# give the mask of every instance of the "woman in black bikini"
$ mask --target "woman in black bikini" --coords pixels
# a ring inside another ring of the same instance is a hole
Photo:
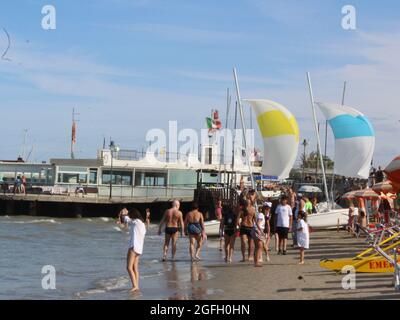
[[[185,220],[185,235],[189,235],[189,246],[191,259],[192,261],[197,260],[201,260],[199,254],[200,256],[200,252],[202,245],[203,239],[206,238],[204,223],[204,218],[202,213],[198,210],[199,208],[197,203],[193,202],[191,207],[191,211],[186,215]],[[195,243],[197,243],[196,250],[195,249]]]
[[[221,232],[223,231],[225,242],[225,262],[231,263],[233,255],[236,236],[237,224],[237,215],[234,211],[233,207],[229,205],[224,205],[222,208],[222,217],[220,227]]]

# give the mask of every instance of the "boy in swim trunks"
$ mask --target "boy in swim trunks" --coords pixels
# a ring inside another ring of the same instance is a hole
[[[159,226],[158,234],[161,235],[161,230],[164,224],[165,226],[165,239],[163,249],[163,261],[166,261],[169,245],[172,239],[172,260],[175,260],[176,248],[177,240],[179,236],[179,231],[182,237],[182,229],[184,228],[184,224],[182,212],[179,210],[180,206],[180,201],[174,200],[170,209],[166,210],[162,219]]]

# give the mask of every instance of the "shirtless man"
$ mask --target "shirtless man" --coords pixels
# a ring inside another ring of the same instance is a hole
[[[254,255],[254,241],[252,237],[252,232],[255,220],[255,216],[256,212],[254,207],[250,199],[246,199],[244,202],[244,209],[240,210],[238,222],[240,221],[240,230],[241,244],[242,258],[241,262],[249,261],[253,261]],[[248,244],[248,255],[246,259],[246,240]]]
[[[170,209],[166,210],[162,219],[159,226],[158,234],[161,235],[161,229],[165,223],[165,240],[163,248],[163,261],[166,261],[169,245],[169,244],[172,239],[172,260],[176,259],[175,258],[176,250],[176,246],[177,240],[179,236],[178,231],[182,236],[182,229],[184,228],[183,213],[179,210],[180,204],[178,200],[174,200]]]
[[[203,215],[199,210],[198,204],[196,202],[192,202],[191,211],[186,215],[185,220],[185,235],[189,235],[189,246],[190,254],[192,262],[196,260],[200,260],[200,253],[202,246],[203,241],[206,237],[204,223],[204,219]],[[197,244],[195,251],[195,243]]]

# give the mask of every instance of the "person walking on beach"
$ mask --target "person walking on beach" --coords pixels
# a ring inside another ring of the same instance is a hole
[[[150,208],[146,208],[146,228],[148,229],[150,225],[151,219],[150,220],[151,216],[151,213]]]
[[[293,220],[292,237],[293,242],[292,246],[295,247],[297,246],[297,217],[299,212],[304,212],[305,210],[305,197],[303,197],[303,195],[299,193],[297,202],[296,203],[294,211],[292,211],[294,214]]]
[[[279,238],[279,249],[278,254],[286,255],[288,234],[292,226],[293,217],[292,216],[292,210],[288,203],[288,199],[286,195],[281,197],[281,201],[276,210],[277,219],[277,223],[276,225]]]
[[[203,239],[206,239],[203,214],[199,211],[199,207],[197,203],[193,202],[191,207],[191,211],[187,213],[184,224],[185,228],[185,235],[189,235],[189,249],[192,262],[196,260],[201,260],[200,256],[200,252],[202,247]],[[195,247],[195,242],[196,244],[196,250]]]
[[[249,261],[253,261],[254,251],[254,241],[252,236],[252,232],[255,220],[255,216],[256,214],[255,209],[249,199],[245,199],[243,204],[245,204],[243,208],[240,212],[239,218],[240,222],[240,230],[241,244],[242,258],[241,262]],[[248,254],[246,259],[246,241],[248,246]]]
[[[175,258],[176,252],[176,248],[177,240],[179,236],[179,231],[182,236],[182,231],[184,227],[183,215],[181,211],[179,210],[180,206],[180,201],[174,200],[170,209],[166,210],[160,223],[159,227],[158,234],[161,235],[161,229],[165,224],[165,239],[163,249],[163,256],[162,260],[166,261],[169,245],[172,240],[172,260],[176,259]]]
[[[128,248],[127,259],[127,269],[132,285],[132,289],[129,291],[134,292],[139,291],[139,259],[142,254],[144,241],[146,230],[145,224],[143,223],[143,219],[140,213],[137,209],[133,209],[129,211],[125,208],[120,211],[117,223],[124,224],[130,228],[129,244]]]
[[[237,224],[237,216],[233,209],[233,207],[229,205],[224,205],[222,209],[223,217],[220,224],[220,230],[222,230],[224,235],[225,249],[225,262],[230,263],[233,261],[234,246],[235,244]]]
[[[303,212],[298,213],[297,232],[298,245],[300,253],[300,260],[299,264],[303,265],[304,264],[305,250],[310,248],[309,247],[309,228],[307,223],[306,222],[306,217],[307,215]]]
[[[216,204],[215,207],[215,216],[217,220],[221,223],[222,217],[222,202],[220,198],[217,198]],[[222,251],[224,238],[223,232],[224,231],[220,229],[220,235],[219,233],[220,241],[220,251]]]
[[[305,203],[304,210],[304,212],[308,215],[312,214],[313,207],[312,203],[308,197],[304,197],[303,199]]]
[[[262,267],[262,254],[264,247],[265,240],[266,240],[264,232],[265,226],[265,216],[263,212],[258,212],[255,218],[254,226],[252,232],[252,236],[254,240],[255,244],[255,250],[254,259],[255,267]]]
[[[265,252],[267,261],[270,261],[269,250],[270,241],[271,237],[271,228],[270,224],[271,218],[271,213],[272,203],[268,201],[263,203],[262,211],[265,217],[265,225],[264,232],[265,234],[264,251]]]

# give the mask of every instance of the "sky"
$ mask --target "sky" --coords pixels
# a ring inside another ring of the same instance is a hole
[[[305,72],[311,72],[315,100],[340,103],[343,84],[347,80],[345,104],[358,109],[370,119],[376,132],[375,165],[386,165],[399,154],[398,139],[400,131],[399,83],[400,65],[400,2],[393,0],[374,1],[258,0],[212,1],[168,0],[21,0],[17,1],[3,0],[0,15],[0,27],[6,28],[12,42],[5,59],[0,59],[0,96],[1,124],[0,159],[14,159],[25,151],[33,162],[69,156],[72,107],[78,112],[76,157],[92,159],[105,140],[113,139],[123,149],[141,149],[146,147],[146,132],[153,128],[168,128],[168,120],[177,120],[179,128],[205,129],[205,119],[213,108],[219,109],[225,123],[226,91],[229,87],[235,100],[232,67],[237,67],[242,98],[271,99],[284,105],[297,117],[301,138],[310,141],[309,151],[317,148]],[[342,29],[342,6],[351,4],[356,10],[356,30]],[[42,29],[42,8],[52,4],[56,10],[56,30]],[[4,31],[0,29],[0,55],[5,51],[8,41]],[[329,130],[328,155],[334,156],[332,134]],[[245,106],[246,122],[250,125],[250,108]],[[318,111],[323,136],[325,120]],[[28,133],[24,149],[23,145],[26,129]],[[228,119],[232,128],[232,115]]]

